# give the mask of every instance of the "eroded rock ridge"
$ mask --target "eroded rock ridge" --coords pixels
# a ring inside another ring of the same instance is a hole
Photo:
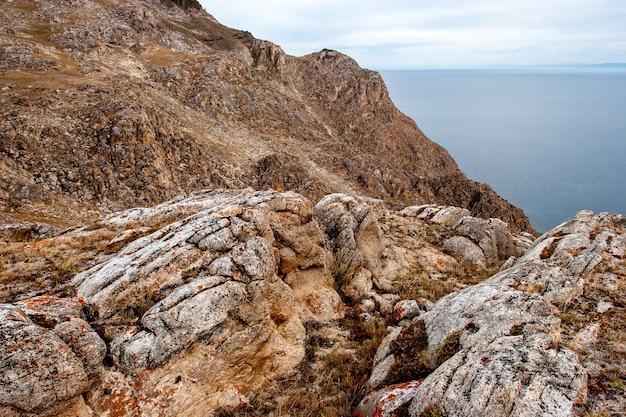
[[[0,324],[1,345],[0,409],[4,415],[235,415],[256,412],[266,415],[283,415],[286,406],[298,415],[313,411],[366,415],[422,415],[427,412],[448,415],[572,416],[603,409],[618,413],[625,406],[620,387],[624,364],[622,338],[626,240],[624,215],[584,213],[533,241],[532,236],[511,232],[502,220],[473,218],[466,209],[436,205],[412,206],[397,212],[388,210],[381,200],[331,193],[315,205],[302,195],[287,191],[223,190],[200,191],[155,206],[115,212],[91,227],[58,231],[58,235],[20,242],[21,234],[4,243],[19,248],[10,256],[5,251]],[[49,266],[29,263],[27,257],[44,252],[52,262],[77,241],[96,247],[68,273],[65,267],[45,280],[24,281],[25,273],[46,275]],[[467,239],[467,245],[450,245],[459,238]]]

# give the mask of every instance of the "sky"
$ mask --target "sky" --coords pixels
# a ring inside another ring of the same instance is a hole
[[[318,51],[325,48],[337,50],[352,57],[363,67],[377,70],[411,68],[445,68],[487,66],[515,66],[576,63],[590,64],[626,62],[626,0],[388,0],[264,0],[199,0],[205,10],[226,26],[251,32],[256,38],[268,40],[281,46],[287,54],[299,56]]]

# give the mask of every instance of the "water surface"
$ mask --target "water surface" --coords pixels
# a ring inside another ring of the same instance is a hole
[[[572,217],[581,209],[626,213],[626,69],[532,69],[508,70],[423,70],[381,71],[395,105],[414,120],[426,135],[447,149],[470,178],[490,184],[499,194],[525,211],[536,229],[545,231]]]

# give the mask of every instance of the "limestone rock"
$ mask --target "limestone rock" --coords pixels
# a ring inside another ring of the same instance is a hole
[[[464,236],[454,236],[444,241],[444,247],[457,255],[464,261],[478,266],[484,268],[487,266],[487,259],[484,253],[478,245],[473,242],[468,238]]]
[[[443,207],[432,204],[428,204],[426,205],[414,206],[410,206],[405,208],[399,212],[400,215],[408,217],[416,217],[422,219],[430,219],[440,211]]]
[[[135,401],[143,407],[148,406],[142,396],[153,392],[172,392],[176,379],[175,372],[183,378],[196,381],[193,386],[186,382],[187,394],[172,397],[170,407],[180,413],[192,409],[200,397],[211,407],[231,404],[229,397],[236,404],[252,391],[269,381],[291,375],[305,356],[306,331],[304,324],[310,320],[321,322],[343,318],[345,307],[334,288],[334,279],[327,269],[324,236],[313,216],[313,206],[307,199],[295,193],[215,190],[195,193],[187,199],[179,199],[147,209],[131,210],[108,217],[105,222],[118,228],[144,226],[169,219],[172,223],[129,243],[116,255],[73,278],[80,297],[97,310],[99,319],[112,334],[110,354],[117,369],[127,375],[141,375],[143,388],[129,388],[127,379],[116,379],[115,386],[126,402]],[[154,405],[154,414],[163,413],[158,405]]]
[[[491,219],[487,220],[471,217],[464,217],[455,224],[454,228],[456,232],[469,239],[473,243],[478,246],[483,253],[487,264],[493,264],[500,260],[504,260],[512,256],[519,256],[524,252],[525,248],[521,248],[516,246],[512,235],[508,228],[507,224],[498,219]],[[460,246],[465,249],[466,245]]]
[[[23,311],[13,305],[3,304],[0,307],[0,336],[2,340],[0,352],[0,406],[28,412],[39,412],[49,408],[56,403],[68,400],[86,391],[89,386],[88,377],[81,361],[63,341],[56,334],[33,323]]]
[[[624,229],[621,223],[622,216],[598,215],[582,211],[575,218],[538,239],[529,250],[512,265],[483,282],[443,298],[417,317],[424,323],[428,341],[423,351],[413,353],[435,359],[440,353],[454,346],[448,358],[432,372],[414,392],[409,411],[410,416],[418,416],[429,407],[438,406],[449,415],[502,415],[519,416],[542,415],[549,416],[574,415],[576,407],[585,403],[587,396],[587,372],[574,352],[560,343],[564,336],[561,321],[555,315],[583,293],[595,267],[601,262],[617,266],[625,254],[621,248]],[[368,387],[375,387],[386,379],[394,367],[389,365],[394,355],[390,347],[417,318],[394,328],[380,345]],[[573,340],[571,346],[581,349],[589,349],[598,330],[597,324],[588,326]],[[490,253],[511,249],[510,239],[490,239]],[[467,223],[464,228],[487,248],[484,234],[469,231]]]
[[[433,205],[405,209],[401,215],[382,208],[379,201],[340,194],[329,195],[316,205],[292,191],[217,190],[196,192],[150,208],[131,209],[107,216],[93,233],[99,247],[71,281],[74,286],[66,284],[60,294],[28,298],[0,307],[0,335],[9,341],[0,345],[0,363],[7,364],[0,374],[0,413],[13,416],[162,415],[206,415],[225,408],[257,406],[270,414],[325,387],[329,377],[346,380],[336,360],[358,361],[357,353],[388,332],[379,345],[356,412],[362,415],[420,415],[425,412],[453,415],[574,415],[582,409],[619,411],[624,406],[618,380],[608,384],[606,374],[621,375],[623,346],[617,330],[623,321],[626,226],[625,216],[584,212],[531,243],[527,235],[513,235],[502,222],[467,217],[465,211]],[[463,283],[464,264],[441,250],[446,240],[464,242],[497,265],[512,252],[497,274],[475,285],[474,268]],[[434,304],[421,296],[423,288],[434,290],[427,297],[445,290],[448,294]],[[64,238],[85,238],[87,229],[79,229]],[[45,248],[54,241],[45,240],[23,246]],[[37,366],[38,372],[15,372]],[[522,256],[515,251],[530,244]],[[344,306],[339,289],[351,307]],[[372,338],[359,345],[364,334]]]
[[[133,370],[162,365],[168,359],[200,338],[210,336],[214,329],[227,321],[229,315],[245,297],[245,284],[234,281],[225,281],[219,277],[208,277],[194,280],[176,290],[145,313],[141,321],[144,330],[138,332],[133,328],[114,340],[111,349],[115,359],[122,369]]]
[[[372,274],[370,270],[361,267],[353,274],[350,280],[346,284],[342,286],[341,290],[347,297],[353,300],[359,300],[371,291],[373,286],[372,278]]]
[[[436,273],[439,272],[451,272],[458,264],[457,260],[453,257],[433,247],[427,246],[417,251],[416,256],[417,256],[421,265],[428,270]]]
[[[62,230],[52,225],[46,224],[36,223],[34,224],[6,224],[0,226],[0,240],[13,241],[28,241],[53,237],[63,232]]]
[[[392,417],[397,416],[398,410],[410,402],[414,396],[416,390],[421,384],[423,380],[417,380],[391,386],[382,389],[369,394],[358,405],[353,415],[356,417]]]
[[[315,216],[317,221],[327,237],[333,257],[332,266],[340,280],[345,283],[342,288],[345,294],[356,299],[365,294],[372,284],[370,282],[376,283],[382,272],[382,258],[385,247],[383,243],[376,210],[364,200],[340,194],[332,194],[323,198],[315,207]],[[364,269],[370,272],[365,274]],[[371,281],[367,278],[369,274]]]
[[[471,213],[467,209],[456,207],[445,207],[440,210],[430,218],[431,222],[439,224],[446,226],[452,226],[459,222],[463,217],[469,217]]]
[[[87,376],[92,379],[98,376],[107,351],[105,343],[86,320],[85,312],[86,306],[84,300],[79,298],[64,298],[57,296],[48,295],[22,300],[14,304],[22,311],[36,324],[55,333],[72,351],[81,361]]]
[[[444,247],[465,262],[476,265],[481,268],[492,266],[511,257],[520,257],[532,243],[533,236],[527,233],[523,234],[513,234],[507,223],[495,218],[485,219],[471,216],[469,210],[457,207],[448,207],[429,204],[425,205],[408,207],[399,212],[400,216],[412,217],[449,228],[455,234],[444,241]]]
[[[426,299],[422,299],[418,300],[402,300],[395,304],[392,318],[395,322],[399,322],[403,320],[409,320],[420,315],[422,313],[428,311],[432,307],[432,303]]]
[[[372,371],[366,385],[367,390],[372,390],[381,386],[386,381],[388,376],[395,364],[395,358],[390,346],[392,342],[396,340],[400,335],[402,331],[402,326],[393,326],[389,328],[387,336],[383,339],[378,348],[373,361]]]
[[[31,320],[43,327],[51,329],[63,322],[74,319],[84,318],[83,309],[85,306],[85,300],[78,298],[66,298],[55,295],[45,295],[43,296],[29,298],[15,303]]]
[[[107,352],[106,344],[85,320],[78,318],[74,318],[56,325],[53,330],[71,349],[77,357],[81,360],[88,378],[96,377],[101,370],[103,361]]]
[[[251,191],[251,189],[243,190],[236,189],[234,190],[219,189],[215,190],[204,190],[196,191],[187,195],[179,196],[166,202],[150,207],[141,207],[115,212],[105,217],[101,222],[103,226],[115,228],[126,229],[126,233],[132,232],[138,228],[160,223],[163,224],[171,223],[177,220],[181,220],[191,215],[201,211],[207,210],[226,203],[243,194]]]
[[[554,416],[573,415],[575,405],[581,405],[585,398],[587,381],[585,370],[579,363],[575,353],[569,350],[550,348],[553,342],[550,337],[542,334],[531,336],[515,336],[498,338],[483,349],[464,349],[439,368],[424,381],[427,385],[415,393],[409,414],[419,416],[429,405],[438,404],[448,413],[455,415],[500,415],[523,416],[537,415]],[[444,384],[431,382],[444,380],[448,381]]]

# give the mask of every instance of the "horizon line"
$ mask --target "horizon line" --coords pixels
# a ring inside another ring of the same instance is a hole
[[[452,70],[475,69],[626,69],[626,62],[607,62],[603,63],[572,63],[550,64],[486,64],[464,65],[459,65],[439,66],[435,65],[415,66],[399,67],[379,68],[375,68],[376,71],[413,70]]]

